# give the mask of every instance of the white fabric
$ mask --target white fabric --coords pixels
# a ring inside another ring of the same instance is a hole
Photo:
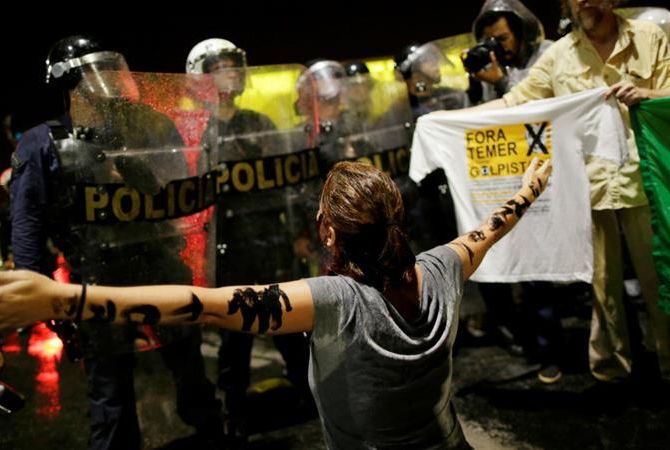
[[[552,281],[591,281],[593,270],[589,186],[584,161],[585,157],[597,157],[621,163],[628,158],[624,125],[614,100],[604,101],[605,87],[562,97],[534,101],[517,107],[494,110],[437,112],[419,118],[414,136],[410,166],[410,177],[419,183],[427,174],[438,168],[445,169],[455,206],[458,226],[460,234],[476,229],[496,209],[512,197],[520,189],[523,172],[534,155],[542,159],[551,156],[554,168],[549,185],[540,198],[535,201],[515,228],[491,249],[471,279],[482,282]],[[545,128],[541,135],[541,141],[547,152],[533,142],[533,134],[539,134],[539,129],[545,121]]]

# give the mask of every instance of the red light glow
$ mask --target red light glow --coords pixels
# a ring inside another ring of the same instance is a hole
[[[36,413],[41,416],[48,418],[55,418],[59,413],[61,409],[60,398],[60,375],[57,369],[57,364],[61,358],[63,349],[63,345],[57,335],[47,328],[45,324],[39,323],[32,329],[28,344],[28,354],[35,357],[38,362],[38,369],[35,377],[36,383],[36,392],[38,395]]]

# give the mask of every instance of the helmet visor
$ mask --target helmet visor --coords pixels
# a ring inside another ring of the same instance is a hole
[[[96,57],[84,62],[80,67],[82,78],[77,88],[79,90],[89,94],[107,98],[121,98],[136,99],[138,90],[131,73],[123,56],[117,53],[111,52],[99,52]],[[95,54],[85,56],[82,60],[87,57],[97,55]]]

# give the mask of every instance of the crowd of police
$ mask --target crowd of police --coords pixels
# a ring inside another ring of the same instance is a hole
[[[247,67],[245,52],[226,39],[214,38],[198,43],[189,54],[185,74],[131,73],[122,54],[111,51],[89,36],[72,36],[56,42],[47,57],[47,83],[62,93],[65,115],[27,131],[12,159],[11,204],[13,266],[53,274],[59,254],[65,259],[71,281],[120,285],[169,283],[176,284],[261,284],[271,280],[287,280],[324,273],[328,264],[320,252],[315,223],[321,181],[331,165],[344,159],[362,159],[394,175],[416,211],[409,218],[417,251],[442,242],[455,233],[453,218],[440,218],[438,211],[451,212],[446,189],[423,192],[407,177],[413,116],[404,82],[373,78],[365,62],[312,61],[306,66]],[[242,446],[246,440],[252,335],[222,331],[216,384],[224,393],[224,408],[216,398],[214,384],[205,378],[199,328],[151,328],[150,312],[140,312],[146,325],[113,328],[104,319],[115,312],[100,310],[99,319],[77,326],[70,322],[53,322],[48,325],[60,335],[70,359],[83,361],[87,376],[91,427],[90,448],[138,447],[141,441],[133,387],[134,351],[158,349],[177,387],[177,412],[184,422],[195,427],[203,443]],[[273,337],[285,361],[287,377],[305,408],[313,408],[307,381],[309,340],[302,334]],[[437,74],[423,92],[438,84],[445,56],[437,52],[438,59],[411,62]],[[425,231],[425,214],[437,216],[430,233]]]
[[[363,160],[389,173],[399,185],[406,204],[406,229],[416,253],[453,239],[457,233],[453,206],[444,172],[434,172],[418,185],[408,178],[412,130],[417,118],[431,111],[462,108],[502,96],[518,81],[547,46],[540,22],[519,1],[487,1],[472,30],[479,43],[463,56],[470,79],[450,60],[455,44],[448,40],[409,45],[395,56],[393,71],[373,62],[316,60],[300,65],[248,67],[245,51],[226,39],[214,38],[197,43],[188,55],[185,74],[131,73],[123,56],[88,36],[71,36],[54,43],[47,59],[47,83],[62,93],[65,115],[28,131],[12,158],[11,207],[3,196],[2,233],[10,227],[7,211],[11,208],[13,266],[53,274],[58,256],[63,255],[72,281],[113,285],[158,284],[242,285],[315,276],[327,270],[315,223],[321,182],[329,167],[339,160]],[[87,376],[91,429],[89,448],[139,448],[141,442],[133,386],[133,351],[157,348],[175,380],[178,413],[184,422],[194,426],[204,443],[245,446],[249,413],[245,396],[250,382],[250,359],[253,336],[221,330],[216,386],[226,394],[223,407],[216,398],[214,384],[205,377],[199,328],[111,327],[103,318],[113,312],[101,310],[99,319],[76,327],[67,322],[49,324],[67,344],[70,357],[84,362]],[[504,338],[512,351],[532,353],[542,361],[542,381],[555,383],[560,377],[555,347],[560,344],[560,323],[551,310],[552,285],[526,282],[520,288],[523,297],[543,298],[545,302],[524,301],[528,310],[521,314],[510,285],[482,286],[482,297],[497,319],[492,328]],[[296,400],[308,406],[311,399],[307,383],[309,337],[298,334],[273,338],[285,362],[287,378],[295,388]],[[475,335],[486,332],[472,320],[467,329]],[[532,330],[518,319],[540,320]],[[18,396],[6,385],[0,397]],[[3,239],[2,260],[8,259],[7,239]]]

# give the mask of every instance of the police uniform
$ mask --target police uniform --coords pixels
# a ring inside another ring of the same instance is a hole
[[[292,269],[294,258],[292,246],[292,238],[286,223],[286,193],[283,188],[265,191],[236,192],[222,196],[217,206],[217,285],[246,284],[262,284],[293,279],[296,275]],[[244,422],[247,415],[246,406],[246,392],[250,382],[250,361],[254,336],[250,334],[221,330],[222,343],[219,350],[219,373],[218,386],[226,392],[225,403],[230,419],[231,433],[242,435],[246,433]],[[229,121],[219,120],[219,160],[232,164],[236,161],[258,159],[274,153],[273,147],[282,148],[275,133],[265,138],[257,134],[274,131],[276,127],[266,115],[247,109],[238,109]],[[273,336],[273,341],[286,363],[287,376],[294,386],[308,395],[307,372],[309,357],[308,341],[302,333]]]
[[[113,225],[83,224],[77,220],[79,205],[73,195],[77,190],[76,181],[68,169],[72,155],[81,157],[79,181],[85,179],[89,170],[95,170],[95,163],[96,145],[109,149],[125,146],[140,148],[157,147],[162,142],[175,142],[178,133],[171,121],[145,105],[133,104],[121,99],[111,99],[106,107],[108,124],[82,138],[73,138],[70,120],[39,125],[26,132],[16,151],[11,186],[12,243],[17,267],[51,274],[53,257],[46,249],[46,242],[49,237],[63,253],[71,268],[73,281],[117,285],[176,283],[191,283],[191,272],[179,258],[180,241],[174,235],[161,242],[138,240],[132,245],[115,245],[133,235],[146,236],[168,234],[170,225],[159,222],[118,223]],[[133,378],[134,357],[132,352],[139,330],[134,326],[117,327],[103,321],[82,324],[80,337],[83,343],[85,369],[88,377],[91,429],[89,448],[139,448],[141,443],[136,411]],[[159,350],[177,386],[177,412],[182,419],[204,433],[215,433],[220,426],[220,403],[215,398],[213,385],[205,377],[204,362],[200,353],[200,334],[197,328],[168,331],[157,333],[170,343]],[[136,184],[137,189],[153,189],[158,180],[146,177],[148,161],[129,157],[116,160],[117,169],[127,184]],[[182,155],[173,155],[177,167],[184,164]],[[152,133],[139,128],[144,124],[153,124]],[[66,153],[67,145],[78,147],[73,153]]]

